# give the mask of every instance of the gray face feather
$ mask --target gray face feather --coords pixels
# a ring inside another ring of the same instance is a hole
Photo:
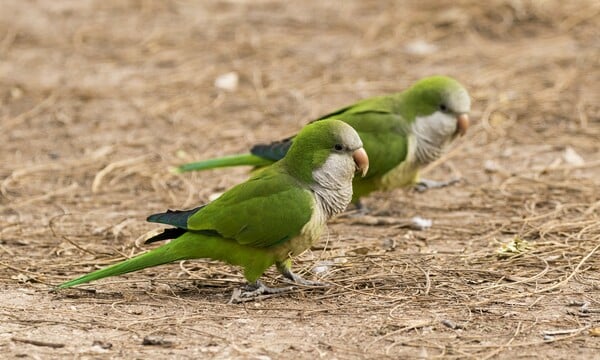
[[[459,88],[444,93],[442,97],[442,103],[445,107],[445,111],[438,110],[426,116],[417,116],[412,127],[413,134],[415,135],[416,143],[414,156],[416,161],[421,165],[425,165],[439,158],[443,153],[445,148],[455,137],[457,133],[457,116],[461,114],[467,114],[470,110],[471,102],[468,94],[464,88]]]
[[[336,145],[343,147],[337,151],[334,147],[322,166],[313,171],[313,178],[315,182],[311,187],[316,196],[320,208],[326,215],[329,218],[343,211],[352,199],[352,180],[356,169],[356,165],[353,156],[353,152],[358,149],[362,148],[362,141],[354,129],[348,125],[343,124],[337,133]]]
[[[355,165],[352,158],[343,154],[332,153],[322,167],[313,172],[313,177],[316,183],[311,187],[316,196],[321,209],[326,213],[327,219],[343,211],[351,200],[352,196],[352,180],[355,169]]]
[[[435,160],[440,157],[448,143],[453,139],[457,126],[456,118],[452,115],[439,111],[437,111],[428,116],[417,117],[412,128],[416,140],[415,155],[416,159],[420,165],[425,165]]]

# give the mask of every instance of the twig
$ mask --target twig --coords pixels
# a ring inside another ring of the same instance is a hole
[[[522,323],[523,322],[519,322],[516,329],[514,334],[513,335],[507,342],[507,343],[500,346],[496,349],[481,359],[485,360],[489,359],[495,356],[500,353],[503,349],[509,346],[515,339],[518,335],[520,331]]]
[[[19,124],[28,118],[37,116],[39,114],[46,108],[54,104],[58,96],[56,92],[53,92],[43,100],[39,102],[32,108],[10,119],[5,119],[0,127],[5,132],[12,127]]]
[[[584,257],[582,259],[571,273],[563,280],[555,284],[545,288],[536,291],[533,293],[541,293],[550,291],[563,285],[569,282],[570,279],[575,276],[583,264],[600,248],[600,243],[596,246]]]
[[[13,208],[18,208],[35,202],[47,200],[59,195],[67,194],[72,192],[80,186],[77,182],[73,182],[68,186],[51,191],[39,196],[29,198],[20,202],[17,202],[10,205]]]
[[[60,237],[78,249],[86,253],[96,256],[96,254],[92,251],[86,249],[70,239],[67,236],[60,234]],[[68,214],[63,214],[57,215],[53,217],[49,220],[49,227],[53,235],[53,236],[57,237],[57,234],[54,228],[54,222],[58,219],[64,216],[71,215],[67,213]]]
[[[576,329],[558,330],[548,331],[544,331],[543,330],[542,335],[547,336],[566,335],[568,335],[578,333],[587,329],[589,327],[588,326],[580,328]]]
[[[11,341],[25,343],[37,346],[47,347],[56,348],[62,348],[66,345],[65,344],[59,343],[54,343],[36,340],[28,339],[14,337],[10,339],[13,340]]]
[[[140,162],[147,158],[150,155],[143,155],[134,158],[130,158],[114,162],[109,164],[97,173],[96,174],[92,183],[92,192],[97,193],[100,187],[105,176],[114,170],[122,167],[126,167]]]
[[[379,337],[373,341],[368,344],[367,343],[366,349],[370,348],[371,346],[380,341],[403,332],[412,330],[432,325],[435,322],[432,320],[428,320],[426,321],[422,321],[412,325],[407,326],[384,335]]]

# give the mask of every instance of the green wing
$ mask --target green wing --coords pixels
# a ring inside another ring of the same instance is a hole
[[[364,148],[368,154],[370,163],[369,170],[366,176],[360,179],[367,179],[383,175],[398,165],[405,160],[408,150],[408,144],[406,132],[399,124],[402,120],[399,115],[380,113],[368,113],[363,114],[343,114],[338,116],[353,127],[358,133],[363,143]]]
[[[385,95],[362,100],[356,103],[320,117],[310,122],[333,118],[343,119],[343,115],[371,113],[393,113],[395,109],[397,93],[396,95]]]
[[[363,142],[364,147],[369,157],[370,164],[368,173],[365,177],[356,179],[358,182],[381,176],[395,167],[405,160],[408,152],[408,134],[410,127],[399,112],[400,109],[398,95],[390,95],[366,99],[346,108],[341,109],[315,121],[333,118],[341,120],[349,124],[357,131]]]
[[[301,186],[293,177],[282,171],[280,166],[276,164],[259,172],[249,180],[236,186],[188,218],[187,229],[216,231],[224,237],[236,240],[240,244],[258,247],[270,247],[286,241],[298,235],[306,223],[310,220],[313,210],[314,201],[310,192]]]

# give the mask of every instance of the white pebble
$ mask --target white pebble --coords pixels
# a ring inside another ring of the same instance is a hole
[[[214,83],[214,86],[220,89],[228,91],[234,91],[238,88],[239,77],[236,72],[228,72],[217,77]]]
[[[416,216],[411,219],[411,220],[422,229],[426,229],[431,227],[432,225],[432,220],[419,217],[420,216]]]

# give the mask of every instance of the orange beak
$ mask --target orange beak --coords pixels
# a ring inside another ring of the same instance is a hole
[[[469,122],[470,122],[468,114],[464,113],[457,116],[457,125],[456,134],[460,134],[462,136],[466,133],[467,129],[469,126]]]
[[[368,170],[369,166],[369,161],[368,156],[364,148],[359,148],[353,152],[353,158],[356,165],[356,170],[361,172],[360,173],[363,178],[366,174]]]

